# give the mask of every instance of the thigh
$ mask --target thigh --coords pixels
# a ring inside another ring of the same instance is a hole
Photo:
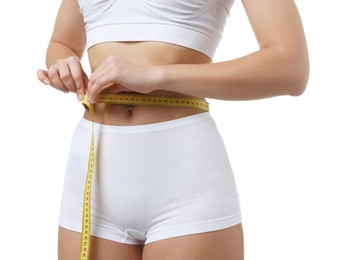
[[[123,244],[119,243],[108,240],[95,237],[91,237],[90,260],[111,260],[115,259],[126,260],[142,260],[142,246]],[[58,250],[58,260],[79,260],[80,256],[80,247],[81,235],[80,233],[59,227]]]
[[[143,260],[205,260],[243,260],[244,258],[243,233],[241,224],[222,230],[199,234],[179,237],[162,240],[148,244],[145,246],[143,254]]]

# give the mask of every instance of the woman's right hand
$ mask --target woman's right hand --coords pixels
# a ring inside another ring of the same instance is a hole
[[[53,87],[58,90],[62,91],[65,93],[71,92],[76,93],[79,101],[81,101],[87,89],[88,82],[88,78],[82,67],[79,59],[75,56],[71,56],[64,59],[59,60],[47,70],[39,69],[37,72],[37,76],[40,81],[45,84]]]

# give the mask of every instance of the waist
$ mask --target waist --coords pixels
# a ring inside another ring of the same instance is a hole
[[[207,56],[197,51],[183,47],[171,44],[159,42],[109,42],[96,45],[89,49],[88,53],[91,69],[93,72],[109,55],[118,56],[128,61],[138,64],[148,65],[185,64],[194,64],[207,63],[211,62]],[[156,107],[136,105],[104,104],[98,102],[95,106],[95,122],[110,125],[135,125],[155,123],[167,121],[200,113],[203,112],[194,108],[162,107]],[[157,91],[151,95],[172,96],[183,96],[178,93],[171,93],[163,91]],[[86,119],[91,120],[91,113],[87,110],[84,115]]]
[[[94,119],[96,123],[107,125],[116,125],[120,126],[139,125],[157,123],[176,119],[197,114],[204,112],[209,112],[208,103],[203,99],[178,95],[145,95],[134,93],[122,93],[118,94],[107,94],[99,95],[95,104],[93,105],[94,109]],[[87,109],[83,117],[92,121],[91,112]]]

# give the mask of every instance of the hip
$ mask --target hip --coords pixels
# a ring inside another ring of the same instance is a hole
[[[120,225],[131,227],[141,230],[149,228],[145,226],[149,219],[157,219],[161,214],[160,210],[169,214],[183,216],[182,212],[189,208],[193,211],[210,211],[214,201],[217,209],[211,210],[216,213],[221,207],[221,203],[228,206],[230,201],[234,201],[238,194],[232,170],[224,144],[213,119],[208,112],[159,123],[131,126],[114,126],[95,123],[94,127],[95,133],[97,161],[94,174],[93,197],[95,211],[108,211],[114,214],[111,219],[120,220]],[[64,196],[73,196],[77,193],[79,198],[67,201],[76,201],[81,204],[87,164],[87,153],[92,129],[90,121],[82,119],[77,128],[71,146],[65,181]],[[220,218],[234,214],[237,206],[235,204],[231,210],[230,205],[213,218]],[[143,225],[135,223],[137,217],[146,207],[150,207]],[[187,221],[192,222],[200,221],[192,217],[200,214],[192,214]],[[174,225],[173,218],[169,218],[169,225]],[[174,212],[174,204],[178,205]],[[96,204],[97,200],[101,204]]]
[[[172,120],[157,123],[129,126],[114,126],[95,123],[94,128],[95,143],[97,159],[95,171],[100,171],[102,176],[108,176],[117,180],[123,179],[123,183],[109,181],[104,183],[114,183],[118,185],[117,190],[125,186],[124,183],[132,183],[132,179],[138,179],[137,184],[150,185],[155,180],[160,179],[159,185],[163,191],[176,178],[189,178],[189,183],[201,182],[196,186],[207,185],[212,179],[223,185],[223,189],[230,187],[229,191],[235,192],[234,179],[225,145],[214,120],[209,113],[205,112]],[[91,121],[82,118],[75,131],[69,156],[69,166],[73,164],[81,176],[86,174],[88,151],[90,146],[92,127]],[[203,190],[199,188],[198,193]]]

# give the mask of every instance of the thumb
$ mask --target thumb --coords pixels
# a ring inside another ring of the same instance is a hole
[[[82,75],[83,83],[81,88],[77,89],[77,96],[79,101],[82,101],[83,98],[85,93],[87,92],[89,79],[87,75],[84,71],[82,71]]]
[[[51,83],[48,76],[48,71],[46,70],[40,69],[38,70],[37,71],[37,77],[39,80],[40,81],[46,85],[50,85]]]

